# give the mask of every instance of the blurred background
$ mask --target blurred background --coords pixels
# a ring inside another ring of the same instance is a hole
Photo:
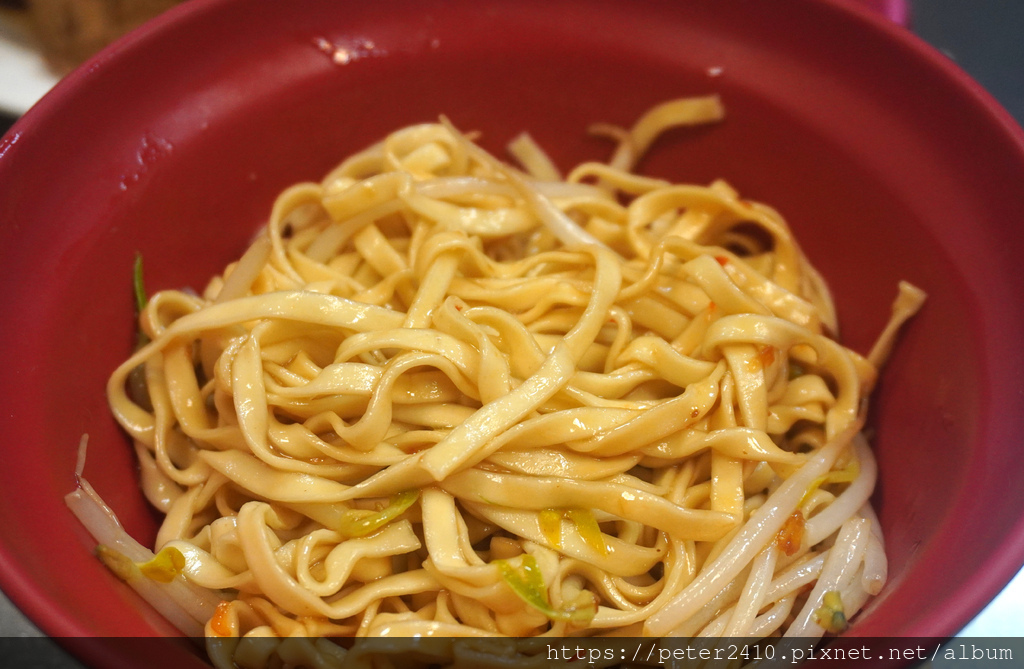
[[[0,131],[4,131],[63,75],[120,35],[185,0],[0,0]],[[951,58],[985,87],[1021,122],[1024,117],[1024,5],[1021,0],[846,0],[864,5],[907,27]]]
[[[102,47],[133,27],[181,2],[177,0],[0,0],[0,135],[5,131],[65,74]],[[906,27],[951,59],[987,89],[1020,124],[1024,125],[1024,0],[851,0],[862,2]],[[0,666],[80,667],[31,623],[0,592]],[[960,633],[964,637],[1024,636],[1024,572],[987,608]],[[35,642],[18,641],[26,637],[36,638]],[[27,663],[21,664],[18,659],[23,653]]]

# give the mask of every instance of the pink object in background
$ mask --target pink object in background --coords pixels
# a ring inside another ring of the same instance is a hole
[[[910,9],[906,0],[856,0],[857,3],[864,7],[875,11],[889,19],[895,23],[905,26],[909,25],[910,13]]]

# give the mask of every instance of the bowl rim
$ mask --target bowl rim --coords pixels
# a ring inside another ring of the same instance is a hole
[[[81,88],[89,86],[91,79],[109,63],[143,46],[155,36],[170,28],[198,20],[220,6],[239,3],[245,0],[192,0],[174,7],[124,36],[92,57],[61,80],[17,121],[0,140],[0,175],[4,166],[3,159],[9,148],[45,125],[47,118],[72,100]],[[996,98],[952,60],[911,32],[851,0],[815,0],[870,30],[883,34],[886,39],[948,80],[957,91],[968,98],[979,113],[998,126],[1000,131],[1020,156],[1024,157],[1024,130]],[[1020,571],[1024,561],[1024,517],[1020,517],[984,562],[985,567],[978,570],[946,599],[947,606],[924,613],[918,624],[918,630],[950,629],[959,625],[962,611],[971,611],[974,616]],[[59,609],[59,602],[54,602],[31,580],[14,556],[8,539],[0,535],[0,588],[25,615],[44,632],[55,637],[81,637],[84,629],[78,621],[67,618]],[[88,646],[79,649],[88,653]]]

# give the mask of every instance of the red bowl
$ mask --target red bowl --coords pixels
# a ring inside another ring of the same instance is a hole
[[[525,128],[563,165],[606,155],[607,146],[583,133],[593,120],[628,124],[650,105],[675,96],[718,92],[729,118],[712,129],[674,133],[656,146],[641,169],[674,180],[705,182],[723,176],[747,196],[778,207],[835,291],[844,342],[863,352],[886,321],[897,282],[904,278],[928,290],[930,301],[905,332],[873,400],[872,426],[882,474],[875,500],[888,542],[891,582],[850,630],[858,636],[950,636],[980,610],[1024,563],[1024,496],[1009,493],[1024,484],[1020,437],[1024,432],[1024,309],[1020,212],[1024,210],[1024,133],[976,83],[907,32],[837,0],[792,0],[782,13],[772,4],[734,0],[560,1],[395,0],[385,3],[324,0],[259,4],[238,0],[193,0],[127,37],[71,74],[0,141],[0,344],[1,368],[0,588],[48,634],[59,637],[91,663],[134,666],[131,648],[101,645],[94,637],[163,635],[170,628],[91,556],[91,540],[64,506],[63,496],[73,489],[76,448],[83,432],[91,435],[87,475],[137,539],[152,541],[157,521],[138,491],[133,453],[107,410],[103,384],[133,345],[131,268],[136,252],[144,254],[151,289],[201,285],[242,250],[278,191],[293,181],[317,178],[342,157],[403,125],[448,115],[461,128],[482,130],[484,146],[496,151]],[[171,666],[196,661],[189,649],[172,644],[162,657]]]

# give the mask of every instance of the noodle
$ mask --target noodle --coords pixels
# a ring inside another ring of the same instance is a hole
[[[404,128],[340,164],[319,183],[297,184],[280,195],[265,226],[246,253],[198,296],[167,290],[151,297],[138,322],[148,341],[112,374],[107,389],[113,414],[137,444],[145,495],[165,516],[155,555],[181,553],[183,566],[146,596],[170,600],[186,634],[204,625],[217,666],[283,663],[356,661],[357,651],[301,636],[717,636],[824,635],[819,609],[840,596],[848,619],[885,583],[882,533],[868,503],[877,470],[861,432],[868,394],[900,324],[921,306],[922,292],[904,283],[889,326],[867,358],[837,344],[835,311],[824,283],[774,209],[741,199],[728,184],[680,185],[629,173],[654,139],[669,127],[719,121],[724,113],[717,97],[680,99],[657,107],[628,129],[595,125],[593,131],[618,142],[610,164],[586,163],[562,174],[530,136],[521,134],[510,148],[526,171],[500,163],[447,121]],[[85,483],[74,499],[75,512],[117,520]],[[145,375],[145,397],[133,395],[126,379],[138,367]],[[471,654],[475,667],[502,663]],[[270,637],[280,641],[258,650],[253,641]],[[437,654],[457,652],[438,639]]]

